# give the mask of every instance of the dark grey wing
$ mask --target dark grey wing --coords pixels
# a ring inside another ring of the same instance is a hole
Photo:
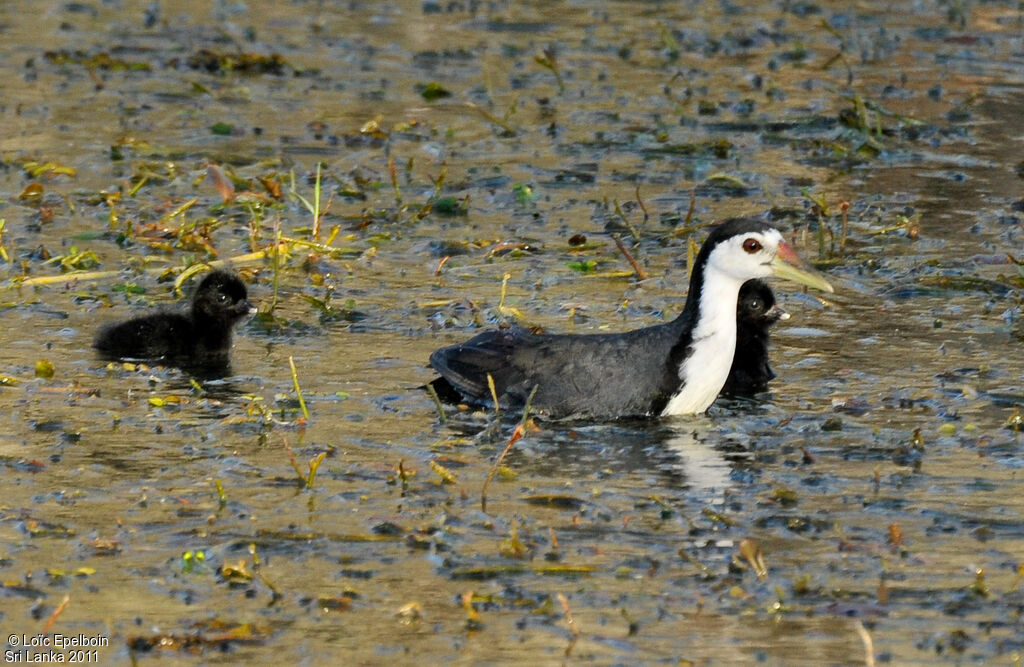
[[[463,343],[440,348],[432,353],[429,360],[431,366],[469,402],[491,404],[492,398],[487,376],[492,376],[498,397],[504,397],[508,387],[520,384],[525,380],[522,371],[512,360],[517,348],[530,345],[537,336],[522,328],[484,331]]]
[[[677,350],[683,331],[688,330],[688,322],[681,318],[669,323],[623,333],[588,335],[541,335],[519,328],[483,332],[464,343],[441,348],[430,356],[430,365],[468,402],[488,405],[493,403],[487,377],[493,378],[500,405],[505,408],[522,408],[533,389],[538,388],[530,407],[550,418],[612,418],[657,414],[679,385]]]
[[[518,382],[506,386],[506,392],[522,402],[535,385],[538,389],[532,407],[554,418],[575,418],[590,417],[613,418],[657,414],[678,387],[678,370],[672,360],[672,352],[680,337],[679,321],[623,333],[576,336],[567,335],[537,337],[532,345],[519,347],[513,353],[511,360],[517,371]]]

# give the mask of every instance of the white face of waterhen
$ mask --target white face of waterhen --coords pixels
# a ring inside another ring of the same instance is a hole
[[[779,232],[767,227],[759,231],[745,231],[718,241],[707,255],[703,265],[694,266],[694,271],[703,271],[700,294],[690,296],[699,298],[696,321],[692,330],[688,353],[679,368],[680,389],[671,398],[662,412],[664,416],[702,413],[712,404],[724,385],[731,367],[736,345],[736,307],[740,288],[746,280],[775,276],[831,292],[833,288],[823,277],[807,269]]]

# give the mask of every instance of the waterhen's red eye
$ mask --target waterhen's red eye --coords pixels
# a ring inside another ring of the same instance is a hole
[[[749,238],[743,241],[742,248],[748,253],[752,254],[757,252],[761,250],[762,246],[760,242],[753,238]]]

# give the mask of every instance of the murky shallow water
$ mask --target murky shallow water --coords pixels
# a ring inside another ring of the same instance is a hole
[[[605,663],[649,662],[835,664],[864,660],[863,624],[880,662],[1013,662],[1024,650],[1019,579],[1024,531],[1019,440],[1005,425],[1021,398],[1020,279],[1005,255],[1020,257],[1022,14],[1012,3],[895,5],[642,3],[240,3],[193,10],[191,4],[7,3],[0,10],[3,134],[0,139],[6,279],[59,273],[40,257],[91,249],[104,270],[184,264],[197,250],[117,243],[108,231],[113,210],[117,229],[218,222],[209,239],[224,259],[249,252],[252,209],[222,201],[204,174],[211,161],[249,181],[235,188],[265,193],[256,179],[295,171],[299,193],[310,198],[315,164],[325,163],[325,193],[334,193],[324,229],[339,225],[344,258],[292,256],[282,276],[278,326],[246,324],[236,342],[233,377],[197,394],[177,371],[107,371],[88,349],[96,325],[171,299],[167,284],[141,274],[5,292],[0,372],[19,381],[0,390],[0,561],[3,631],[34,636],[68,596],[50,631],[109,637],[100,659],[299,660],[475,662],[590,660]],[[778,287],[792,319],[775,331],[773,392],[757,402],[715,406],[707,416],[642,424],[550,425],[516,444],[481,510],[480,490],[512,427],[479,436],[489,418],[462,414],[441,425],[423,384],[428,352],[496,319],[502,276],[510,274],[508,302],[534,323],[559,331],[617,330],[670,318],[682,305],[691,192],[694,223],[769,211],[809,258],[820,259],[839,291],[828,303]],[[203,50],[283,56],[284,74],[213,73],[189,64]],[[276,221],[286,236],[307,238],[312,217],[286,191],[261,213],[257,246],[270,242]],[[847,252],[818,252],[818,220],[805,193],[828,204],[827,228],[839,235],[839,200],[851,202]],[[632,247],[652,278],[600,277],[629,269],[607,234],[624,229],[616,201],[640,238]],[[367,318],[325,323],[306,297],[325,298],[325,283]],[[442,194],[466,201],[465,215],[420,214],[443,172]],[[299,462],[327,453],[311,492],[299,484],[284,443]],[[312,419],[298,428],[288,357],[294,360]],[[747,537],[760,544],[769,573],[759,580],[739,553]],[[272,300],[272,271],[259,261],[250,294],[262,306]],[[76,176],[28,176],[29,161],[74,166]],[[104,69],[94,57],[102,53],[149,69]],[[427,102],[418,89],[439,82],[452,96]],[[39,358],[57,367],[51,381],[32,377]],[[550,47],[562,81],[535,60]],[[114,291],[127,278],[147,290],[141,297]],[[144,650],[149,642],[172,638],[190,647]],[[567,244],[576,233],[597,245],[580,253]],[[160,219],[195,196],[199,201],[181,217]],[[465,104],[471,102],[514,130],[512,134]],[[595,259],[597,277],[568,265]],[[442,485],[431,460],[458,477]],[[124,192],[110,209],[100,192]],[[379,134],[359,131],[377,118]]]

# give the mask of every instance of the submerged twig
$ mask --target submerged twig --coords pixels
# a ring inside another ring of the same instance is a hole
[[[622,209],[619,202],[616,198],[613,202],[614,211],[629,231],[635,242],[636,241],[640,241],[640,236],[639,232],[629,220]]]
[[[677,238],[690,236],[695,232],[715,224],[713,220],[701,223],[693,223],[693,216],[695,209],[695,190],[692,194],[688,211],[681,226],[677,226],[671,233],[671,236]]]
[[[282,440],[292,466],[297,476],[300,480],[305,481],[307,478],[300,467],[292,449],[286,438],[282,437]]]
[[[556,596],[562,607],[570,630],[572,634],[572,638],[569,644],[566,648],[565,653],[566,657],[569,656],[580,636],[580,631],[575,623],[567,597],[562,592],[558,592]]]
[[[298,380],[296,367],[292,356],[289,356],[289,362],[293,384],[304,420],[308,421],[309,415]]]
[[[391,182],[397,204],[401,206],[402,200],[402,196],[400,187],[398,182],[397,171],[395,164],[393,155],[388,157],[388,168]]]
[[[312,458],[308,461],[308,473],[303,471],[296,458],[294,451],[291,447],[286,438],[281,437],[292,466],[300,482],[303,483],[306,489],[312,490],[318,469],[323,461],[327,456],[327,452],[322,452]]]
[[[70,602],[70,596],[66,594],[62,601],[48,619],[42,631],[41,635],[46,635],[53,624],[62,612],[66,609]]]
[[[743,538],[739,544],[739,553],[750,565],[759,580],[765,579],[768,574],[767,567],[765,563],[763,553],[757,541],[751,538]]]
[[[516,427],[513,433],[505,447],[496,460],[483,484],[481,492],[481,510],[486,513],[487,491],[489,485],[493,478],[497,473],[503,461],[515,443],[525,436],[526,428],[533,399],[540,385],[535,385],[530,393],[524,406],[523,413],[520,423]],[[493,380],[488,373],[488,379],[493,393]]]
[[[506,121],[499,118],[489,112],[485,109],[471,102],[467,102],[459,104],[435,104],[430,107],[434,109],[453,111],[463,111],[467,110],[476,113],[489,122],[503,129],[508,135],[513,136],[516,134],[516,129]]]
[[[318,160],[317,164],[314,188],[314,203],[313,218],[314,218],[311,236],[315,240],[319,240],[321,219],[321,164]]]
[[[312,490],[313,488],[317,472],[321,464],[327,455],[327,452],[322,452],[309,461],[309,474],[306,480],[306,488]]]
[[[567,598],[562,592],[557,593],[557,597],[562,606],[564,612],[570,629],[574,637],[578,637],[580,635],[580,631],[575,622]]]
[[[6,219],[0,218],[0,257],[6,262],[10,263],[10,258],[3,244],[3,231],[6,223]]]
[[[697,255],[699,251],[699,246],[691,236],[687,241],[687,280],[691,278]]]
[[[840,235],[839,247],[840,255],[844,254],[847,237],[848,227],[848,213],[850,206],[850,202],[844,200],[840,202],[839,206],[842,218],[841,237]]]
[[[271,316],[274,312],[278,304],[281,267],[281,251],[282,239],[279,218],[275,223],[275,236],[274,251],[270,256],[272,260],[272,293],[270,305],[267,307],[266,314]]]
[[[195,275],[211,268],[209,264],[201,263],[199,264],[195,264],[182,271],[175,280],[173,285],[174,293],[180,295],[182,294],[182,286],[185,281]]]
[[[504,273],[499,298],[499,303],[497,307],[498,311],[501,315],[513,317],[519,319],[524,319],[524,316],[517,308],[505,305],[505,301],[507,296],[508,283],[511,277],[511,273]]]
[[[496,418],[500,418],[500,407],[495,382],[492,375],[488,372],[487,377],[488,386],[494,403],[494,409]]]
[[[556,79],[560,93],[564,93],[565,87],[559,68],[557,59],[552,48],[545,48],[540,53],[535,55],[534,59],[538,64],[552,72]]]
[[[649,219],[649,213],[640,195],[640,185],[638,184],[635,190],[635,194],[637,201],[638,205],[644,214],[644,222],[646,223]]]
[[[699,569],[704,576],[709,579],[717,578],[714,571],[704,564],[699,561],[685,550],[681,548],[677,553],[683,558]]]
[[[482,621],[480,616],[472,604],[475,592],[471,590],[463,593],[461,597],[462,605],[467,614],[466,626],[468,630],[476,630],[482,628]]]
[[[206,170],[207,178],[218,192],[222,199],[222,203],[226,204],[234,200],[236,195],[235,187],[222,168],[218,165],[214,163],[208,163]],[[145,176],[129,191],[129,195],[134,195],[149,178]]]
[[[159,223],[164,223],[183,214],[198,202],[200,198],[196,197],[185,202],[165,215],[160,219]]]
[[[613,235],[612,237],[618,248],[632,267],[638,280],[646,280],[648,275],[635,259],[626,247],[618,235]]]
[[[443,405],[434,387],[430,382],[425,385],[427,391],[433,400],[438,411],[440,423],[444,424],[446,421],[446,416],[443,407]]]
[[[874,667],[875,663],[873,641],[862,621],[856,619],[855,628],[864,645],[865,651],[865,663],[866,667]]]

